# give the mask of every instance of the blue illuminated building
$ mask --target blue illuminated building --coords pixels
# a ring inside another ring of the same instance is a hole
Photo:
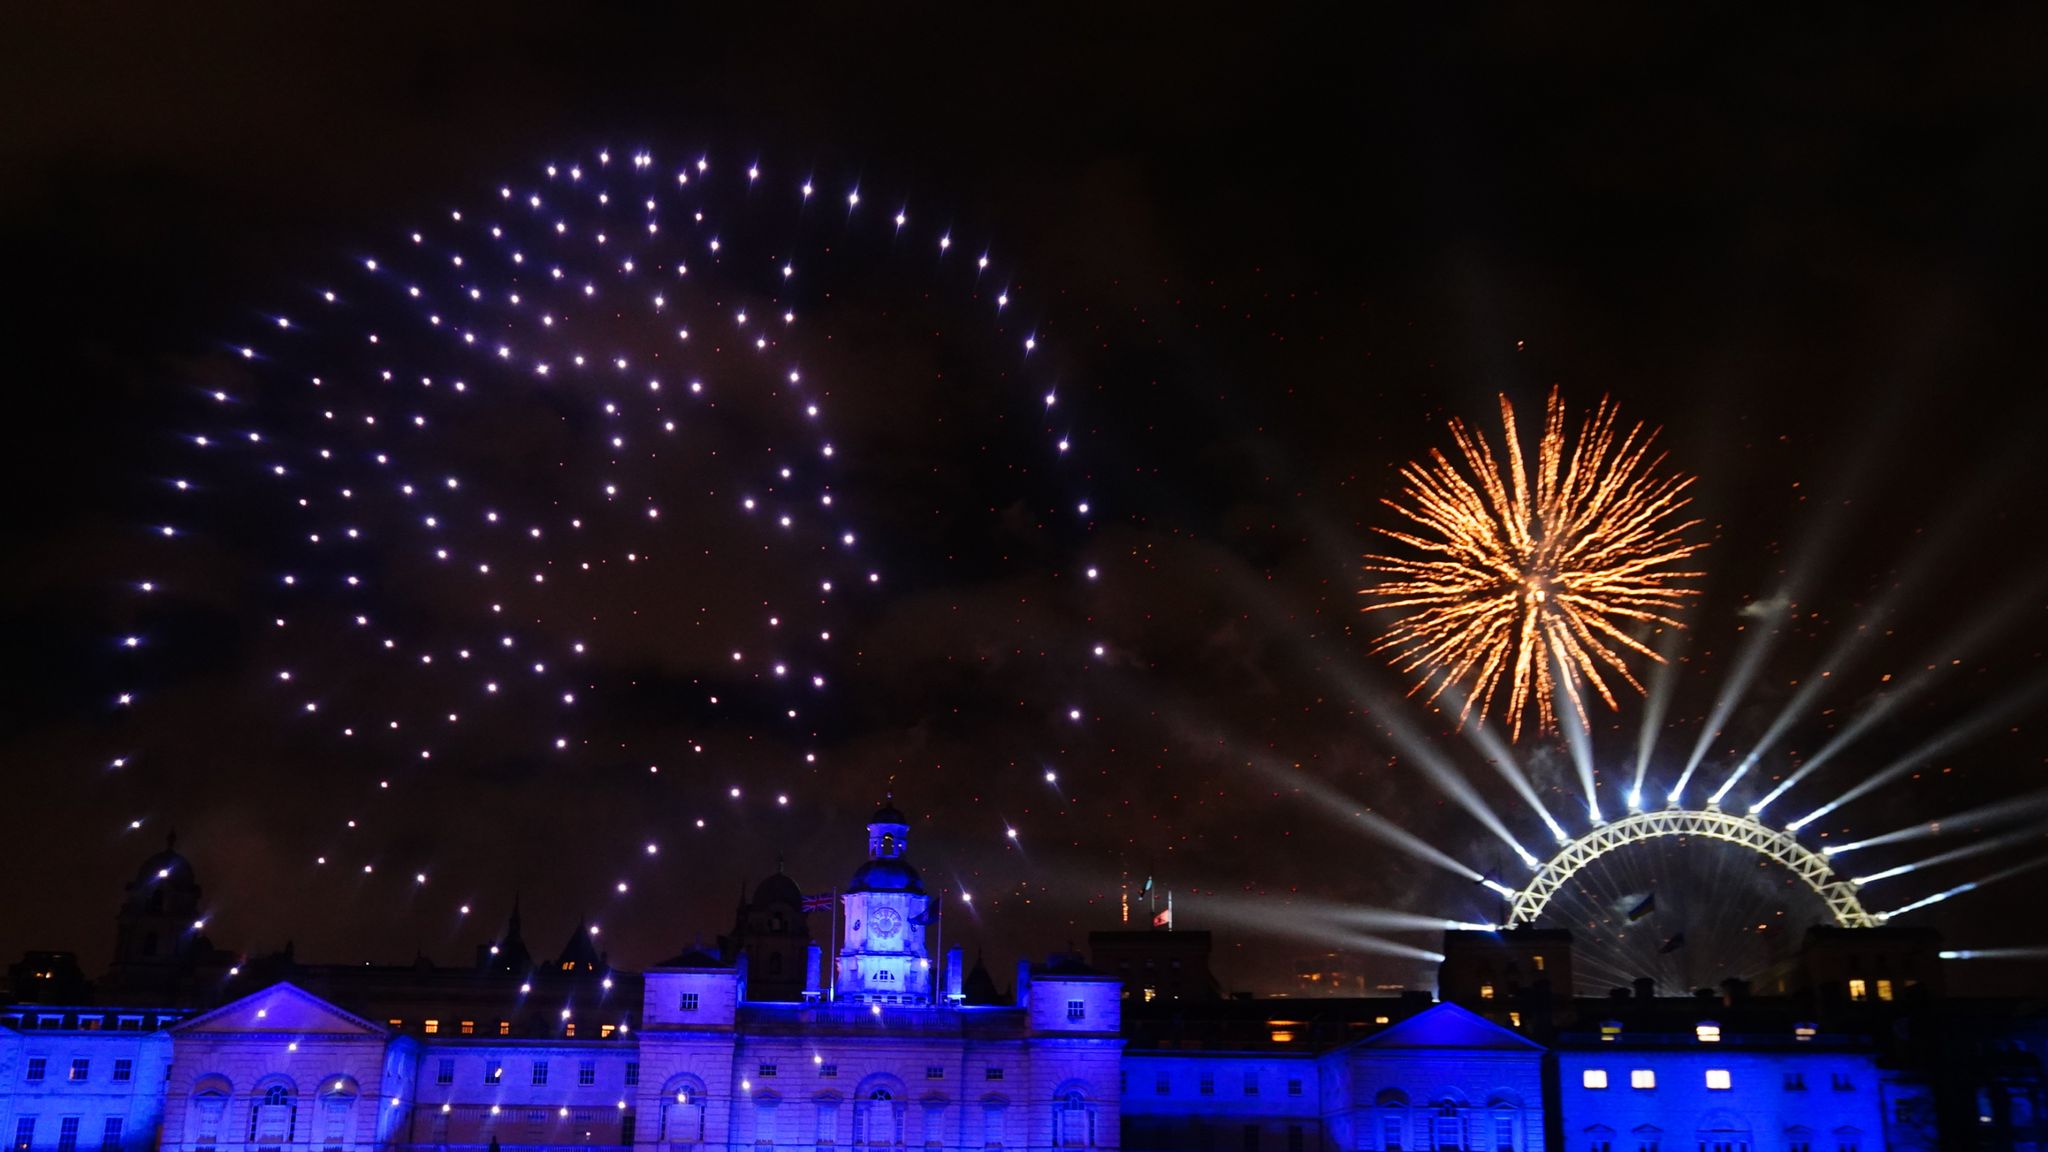
[[[1716,991],[1661,997],[1646,980],[1601,999],[1573,996],[1570,934],[1556,931],[1448,932],[1438,996],[1258,999],[1225,995],[1208,968],[1208,933],[1112,931],[1091,935],[1092,965],[1065,953],[1019,967],[1008,995],[980,964],[965,972],[958,947],[939,953],[936,908],[908,854],[909,821],[886,805],[867,824],[867,856],[830,911],[835,930],[822,944],[811,932],[816,899],[778,871],[742,900],[729,935],[639,973],[613,969],[585,924],[549,959],[535,958],[517,910],[468,967],[305,965],[290,951],[251,960],[210,944],[192,864],[170,847],[145,862],[123,898],[111,971],[91,984],[67,953],[32,952],[9,970],[11,1006],[0,1009],[0,1129],[16,1152],[386,1152],[502,1152],[600,1146],[664,1152],[704,1149],[1125,1149],[1167,1152],[1537,1152],[1875,1152],[1879,1149],[2044,1148],[2043,1015],[2011,1005],[1943,1000],[1931,933],[1824,931],[1760,994],[1736,980]]]

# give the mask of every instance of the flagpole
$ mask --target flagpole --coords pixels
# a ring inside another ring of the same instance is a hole
[[[942,1003],[939,988],[944,979],[943,924],[943,918],[947,889],[942,886],[939,907],[934,926],[934,947],[928,951],[927,962],[928,981],[932,984],[932,1002],[936,1005]],[[931,981],[930,975],[933,971],[930,958],[932,953],[936,953],[940,959],[939,978]]]
[[[828,979],[827,1003],[836,1003],[836,982],[839,954],[839,942],[837,923],[838,894],[835,886],[831,894],[829,910],[829,953],[831,961],[831,969]]]

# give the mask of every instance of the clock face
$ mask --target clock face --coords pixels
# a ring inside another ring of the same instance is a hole
[[[872,933],[879,937],[887,938],[896,936],[902,925],[901,918],[894,908],[882,907],[872,913],[869,926]]]

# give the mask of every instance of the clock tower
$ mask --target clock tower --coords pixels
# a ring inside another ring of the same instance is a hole
[[[843,898],[844,937],[837,958],[837,998],[856,1003],[931,1003],[932,975],[926,944],[928,898],[917,871],[905,860],[908,826],[905,816],[888,802],[868,822],[868,859],[857,871]]]

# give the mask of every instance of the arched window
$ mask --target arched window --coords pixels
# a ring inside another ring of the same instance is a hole
[[[675,1150],[694,1149],[702,1144],[704,1135],[704,1086],[695,1077],[679,1076],[666,1081],[663,1089],[660,1140],[669,1148]]]
[[[1466,1139],[1464,1109],[1457,1099],[1447,1096],[1436,1103],[1431,1121],[1431,1147],[1440,1150],[1462,1150],[1467,1148]]]
[[[290,1088],[282,1084],[273,1084],[262,1092],[252,1103],[249,1116],[248,1143],[267,1152],[291,1143],[295,1140],[297,1108],[294,1096]]]
[[[855,1143],[869,1146],[894,1147],[900,1142],[900,1108],[887,1088],[876,1088],[861,1102],[855,1116]]]
[[[202,1076],[195,1084],[186,1123],[186,1139],[188,1144],[198,1152],[209,1152],[217,1146],[220,1131],[232,1090],[227,1078],[217,1075]]]
[[[1063,1148],[1085,1148],[1095,1146],[1094,1111],[1088,1104],[1084,1095],[1079,1090],[1070,1090],[1055,1105],[1056,1146]]]

